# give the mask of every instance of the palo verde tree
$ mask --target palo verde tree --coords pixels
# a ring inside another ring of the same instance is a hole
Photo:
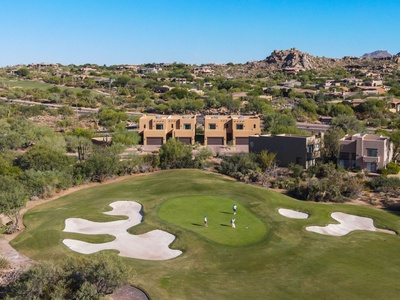
[[[169,139],[166,143],[162,145],[159,151],[160,163],[162,169],[188,168],[194,167],[193,166],[192,152],[192,148],[190,145],[186,145],[181,142],[174,139]]]

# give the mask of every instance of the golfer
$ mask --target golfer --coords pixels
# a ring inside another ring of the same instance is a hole
[[[207,216],[205,216],[204,219],[204,226],[207,227],[208,227],[208,223]]]
[[[236,228],[235,225],[235,218],[232,218],[231,220],[231,224],[232,228]]]
[[[237,207],[235,203],[232,208],[233,210],[233,214],[236,215],[236,213]]]

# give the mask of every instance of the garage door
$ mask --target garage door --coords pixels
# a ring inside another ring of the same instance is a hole
[[[163,139],[164,138],[157,138],[151,137],[153,138],[147,138],[147,145],[162,145]]]
[[[207,144],[210,145],[223,145],[223,139],[224,141],[223,137],[211,137],[207,138]]]
[[[179,137],[181,138],[177,138],[177,140],[185,144],[190,145],[191,143],[191,138],[189,137]]]
[[[239,137],[237,138],[236,139],[236,145],[248,145],[249,143],[249,138],[247,137]]]

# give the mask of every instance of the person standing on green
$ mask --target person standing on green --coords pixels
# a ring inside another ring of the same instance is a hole
[[[231,220],[231,224],[232,228],[236,228],[235,223],[235,218],[232,218]]]
[[[235,203],[232,208],[233,210],[233,214],[236,215],[236,213],[237,207]]]

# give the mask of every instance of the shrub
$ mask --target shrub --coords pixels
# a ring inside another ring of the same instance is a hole
[[[6,269],[10,266],[10,262],[5,258],[4,257],[0,257],[0,270]]]
[[[380,176],[372,179],[368,184],[368,185],[373,191],[378,192],[382,192],[396,196],[400,195],[400,178],[394,177],[388,177]]]
[[[390,174],[398,174],[400,171],[400,165],[394,162],[390,162],[386,167],[386,169],[389,175]]]

